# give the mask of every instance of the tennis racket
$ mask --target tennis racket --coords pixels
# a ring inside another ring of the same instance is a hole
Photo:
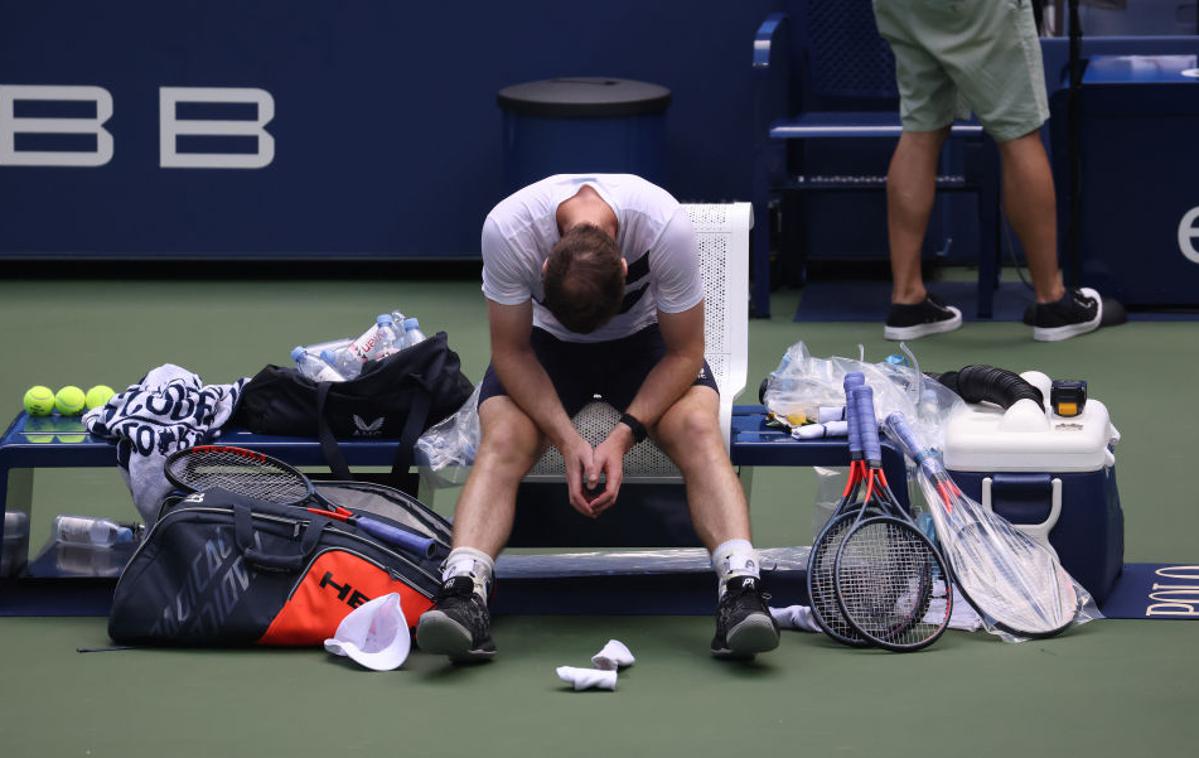
[[[936,641],[948,626],[952,610],[952,592],[945,579],[948,575],[940,555],[894,496],[881,466],[881,449],[871,387],[864,386],[854,391],[852,409],[862,442],[864,459],[867,466],[865,503],[877,505],[880,515],[872,515],[870,510],[864,508],[839,545],[834,564],[834,590],[839,609],[850,626],[870,643],[895,652],[909,652],[924,648]],[[944,595],[944,602],[932,604],[938,578]]]
[[[815,539],[809,557],[806,579],[810,605],[816,622],[827,635],[844,645],[863,647],[870,645],[846,620],[837,603],[834,586],[835,560],[840,543],[854,522],[859,506],[857,496],[866,473],[865,465],[862,459],[862,446],[855,419],[847,413],[850,459],[849,476],[841,498],[832,515]],[[845,375],[844,383],[848,407],[853,389],[864,385],[864,375],[860,372],[851,372]]]
[[[175,486],[192,491],[202,491],[219,487],[235,494],[262,501],[304,508],[309,512],[350,524],[390,545],[424,558],[432,558],[439,544],[430,537],[366,516],[358,516],[348,509],[332,504],[317,492],[308,477],[293,467],[265,454],[239,447],[215,445],[200,445],[174,453],[168,458],[165,468],[166,477]]]
[[[1043,638],[1062,633],[1074,620],[1082,601],[1072,578],[1051,551],[963,494],[938,459],[919,443],[902,414],[893,412],[886,421],[889,433],[918,465],[922,485],[928,497],[937,534],[958,587],[966,599],[997,629],[1020,637]]]

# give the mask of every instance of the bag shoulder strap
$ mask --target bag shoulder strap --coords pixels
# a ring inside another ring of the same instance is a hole
[[[431,396],[428,390],[422,387],[413,386],[412,390],[413,396],[398,444],[392,470],[393,475],[403,475],[408,473],[413,461],[415,443],[423,431],[431,409]],[[333,434],[326,418],[326,403],[332,384],[328,382],[320,382],[317,389],[317,416],[318,434],[323,456],[330,469],[338,479],[352,480],[353,476]]]

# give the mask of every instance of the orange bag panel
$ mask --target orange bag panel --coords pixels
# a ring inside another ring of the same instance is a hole
[[[263,645],[286,646],[318,646],[334,635],[342,619],[357,607],[377,597],[393,592],[400,593],[402,610],[409,626],[414,628],[421,614],[433,606],[431,600],[377,566],[356,555],[340,550],[330,550],[320,555],[313,563],[295,591],[257,643]]]

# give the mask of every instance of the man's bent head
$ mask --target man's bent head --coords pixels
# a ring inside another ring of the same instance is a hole
[[[580,224],[569,229],[554,247],[546,263],[544,273],[544,304],[563,326],[576,333],[591,333],[618,313],[623,300],[626,266],[618,246],[612,237],[597,227],[589,224]]]

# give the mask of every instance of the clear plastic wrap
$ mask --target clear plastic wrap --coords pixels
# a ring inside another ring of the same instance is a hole
[[[431,427],[417,440],[415,447],[415,459],[425,480],[435,487],[448,487],[462,484],[473,461],[480,439],[480,426],[478,412],[478,401],[481,383],[457,412]]]
[[[944,555],[951,568],[959,589],[980,614],[985,630],[1007,641],[1016,642],[1051,636],[1078,625],[1103,617],[1090,594],[1062,567],[1055,553],[1014,527],[1011,523],[963,494],[943,466],[938,455],[900,413],[889,414],[884,427],[888,436],[918,464],[919,480]]]
[[[843,382],[846,373],[860,371],[874,391],[876,411],[880,421],[892,412],[902,412],[921,435],[937,449],[942,447],[944,422],[962,402],[952,391],[922,374],[913,354],[905,345],[900,345],[912,366],[887,362],[873,363],[843,357],[817,358],[810,355],[803,341],[791,346],[784,355],[777,369],[769,375],[763,399],[766,407],[780,420],[794,427],[821,419],[821,409],[845,405]]]

